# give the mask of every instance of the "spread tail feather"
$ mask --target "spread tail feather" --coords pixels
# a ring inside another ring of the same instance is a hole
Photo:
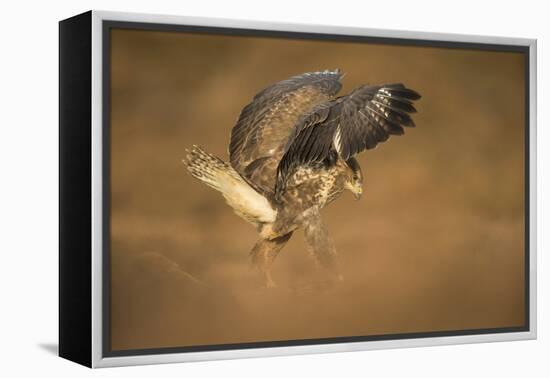
[[[193,146],[191,150],[187,150],[187,156],[184,162],[189,173],[195,178],[203,182],[214,189],[222,193],[227,202],[239,216],[252,223],[270,223],[275,221],[276,216],[276,212],[271,206],[268,200],[254,189],[227,163],[215,156],[206,152],[197,146]]]

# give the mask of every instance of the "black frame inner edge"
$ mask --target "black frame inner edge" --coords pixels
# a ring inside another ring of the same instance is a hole
[[[102,248],[103,259],[102,280],[103,285],[102,298],[102,317],[103,321],[102,338],[102,357],[115,357],[198,352],[261,348],[285,347],[374,341],[474,335],[519,332],[526,332],[530,330],[530,243],[529,238],[530,216],[530,121],[530,58],[528,46],[431,40],[343,35],[303,32],[273,31],[219,27],[182,25],[104,20],[102,24],[102,64],[103,72],[102,83],[103,87],[102,100],[103,112],[102,116],[103,144],[102,151],[103,185],[102,190],[103,220],[102,227],[103,233]],[[110,117],[111,111],[110,92],[110,33],[112,29],[123,29],[147,31],[179,32],[258,37],[300,39],[366,43],[456,49],[466,49],[490,51],[523,53],[525,60],[525,102],[524,179],[525,188],[524,193],[525,209],[524,216],[525,226],[524,287],[524,314],[525,326],[446,331],[439,331],[327,338],[239,343],[123,350],[111,350],[110,307],[111,303],[110,282],[111,275],[110,254],[110,155],[111,151],[110,140]]]

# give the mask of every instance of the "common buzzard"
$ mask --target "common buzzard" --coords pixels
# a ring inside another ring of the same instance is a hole
[[[337,267],[336,250],[321,219],[320,210],[335,199],[346,189],[350,190],[357,200],[362,195],[362,171],[354,156],[387,140],[390,135],[404,134],[403,126],[415,127],[409,113],[417,112],[411,103],[421,95],[401,84],[364,85],[341,97],[334,97],[341,88],[340,80],[343,76],[340,70],[327,71],[306,73],[275,83],[256,94],[251,103],[245,106],[231,132],[228,163],[194,145],[188,153],[185,163],[190,174],[220,192],[236,213],[256,227],[260,237],[251,251],[252,262],[260,270],[268,287],[275,286],[270,271],[273,261],[296,229],[303,227],[306,241],[317,261],[337,278],[342,279]]]

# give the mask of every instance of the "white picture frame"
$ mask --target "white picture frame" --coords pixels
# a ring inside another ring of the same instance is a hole
[[[70,306],[79,290],[87,290],[86,286],[74,284],[66,274],[60,282],[61,293],[73,299],[60,298],[60,355],[93,368],[149,364],[290,355],[302,354],[369,350],[534,339],[536,338],[536,250],[537,195],[536,170],[536,61],[537,47],[536,40],[529,39],[419,32],[297,24],[272,23],[238,20],[98,11],[91,11],[80,16],[79,26],[65,30],[61,27],[61,42],[67,33],[75,34],[77,30],[89,28],[90,86],[88,103],[81,97],[67,98],[61,101],[60,112],[73,101],[81,101],[90,110],[89,130],[82,130],[89,138],[91,152],[89,172],[91,185],[89,195],[91,228],[74,229],[74,219],[61,216],[61,238],[68,236],[71,231],[80,238],[87,234],[90,241],[89,254],[82,257],[70,257],[67,252],[60,251],[61,275],[65,274],[67,269],[89,269],[89,292],[81,292],[83,300],[90,300],[90,318],[83,320],[70,328],[66,323],[80,313]],[[528,327],[524,330],[513,332],[458,332],[454,335],[415,337],[399,339],[382,339],[365,341],[279,346],[235,348],[220,350],[178,352],[171,350],[149,353],[147,351],[110,356],[104,349],[105,326],[105,262],[103,257],[105,242],[103,233],[105,228],[104,199],[105,156],[103,143],[105,90],[104,58],[106,29],[112,22],[173,28],[179,26],[191,26],[296,33],[307,33],[336,36],[352,36],[409,41],[421,41],[443,45],[448,44],[474,44],[480,46],[514,46],[524,48],[528,53],[528,125],[529,171],[528,236],[528,268]],[[88,194],[73,194],[60,207],[71,205],[75,201],[86,201]],[[61,55],[70,57],[75,42],[62,42]],[[73,352],[77,336],[82,344],[80,352]],[[71,258],[79,258],[79,268],[74,268],[75,262]],[[71,120],[68,116],[61,119],[61,123]],[[73,172],[67,167],[67,177]],[[60,246],[69,245],[68,241]]]

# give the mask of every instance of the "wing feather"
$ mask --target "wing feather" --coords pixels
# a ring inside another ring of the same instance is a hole
[[[236,124],[232,129],[229,147],[230,162],[234,169],[242,175],[247,180],[266,194],[272,193],[275,186],[277,166],[283,154],[288,138],[299,119],[304,113],[308,113],[317,105],[331,99],[341,88],[340,78],[343,76],[339,70],[307,73],[289,78],[270,86],[256,94],[251,102],[243,108]]]
[[[410,115],[417,111],[411,103],[421,97],[418,93],[406,87],[402,84],[389,84],[378,86],[361,86],[347,95],[329,101],[314,108],[311,112],[300,119],[289,138],[277,170],[276,194],[284,191],[286,179],[297,167],[314,163],[319,163],[331,158],[331,154],[337,153],[340,158],[346,160],[365,150],[374,148],[380,143],[385,141],[392,135],[400,135],[404,133],[404,127],[416,127]]]

